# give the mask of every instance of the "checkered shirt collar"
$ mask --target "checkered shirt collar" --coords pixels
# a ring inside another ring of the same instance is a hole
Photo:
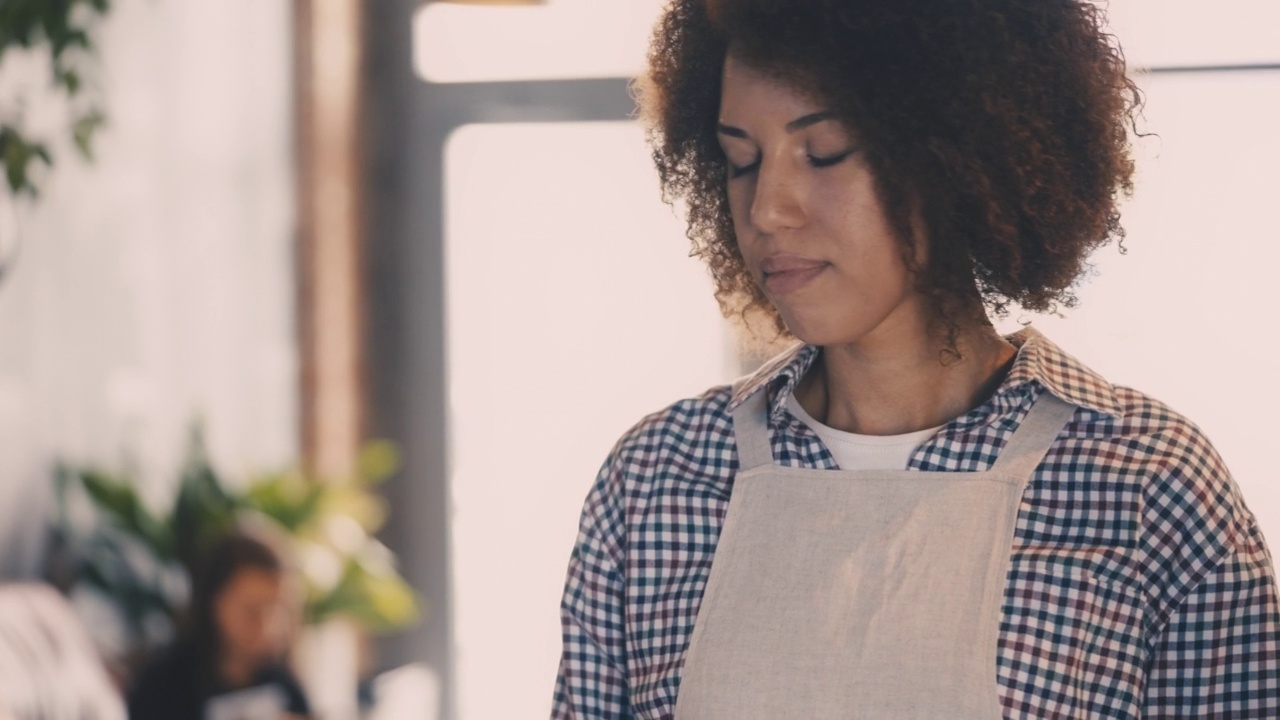
[[[965,417],[973,423],[991,419],[1009,410],[1019,402],[1034,381],[1059,398],[1078,406],[1118,419],[1123,414],[1113,386],[1098,374],[1064,351],[1030,326],[1004,338],[1019,349],[1013,367],[989,402]],[[758,369],[735,384],[734,393],[728,408],[731,412],[757,391],[766,387],[771,391],[770,420],[776,423],[782,416],[787,400],[800,380],[819,356],[821,349],[817,346],[797,343],[767,361]]]

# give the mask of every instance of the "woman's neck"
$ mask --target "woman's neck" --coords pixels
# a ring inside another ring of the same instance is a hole
[[[982,403],[998,388],[1017,351],[987,323],[961,329],[954,341],[958,357],[947,351],[948,344],[935,333],[914,333],[906,339],[881,339],[877,342],[826,346],[817,362],[796,387],[796,398],[808,413],[825,425],[844,431],[868,435],[897,435],[942,425]]]

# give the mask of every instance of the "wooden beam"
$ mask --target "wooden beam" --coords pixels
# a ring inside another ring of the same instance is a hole
[[[298,309],[301,362],[301,447],[305,466],[326,477],[342,476],[354,471],[363,434],[365,410],[365,384],[363,373],[362,207],[359,194],[361,130],[361,0],[295,0],[296,34],[299,293]]]

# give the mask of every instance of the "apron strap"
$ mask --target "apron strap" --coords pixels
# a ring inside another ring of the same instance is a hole
[[[992,470],[1005,472],[1015,477],[1030,478],[1075,412],[1076,406],[1057,397],[1046,390],[1041,393],[1000,454]]]
[[[744,471],[773,464],[773,456],[768,434],[767,387],[761,387],[734,410],[732,414],[735,440],[739,459],[739,470]],[[734,388],[735,394],[739,386],[735,382]]]

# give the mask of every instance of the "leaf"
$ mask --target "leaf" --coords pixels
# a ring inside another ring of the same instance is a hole
[[[49,165],[51,156],[43,144],[28,142],[15,128],[8,126],[0,126],[0,152],[3,156],[6,178],[13,194],[25,192],[35,195],[36,189],[29,176],[29,166],[32,160],[38,159]]]
[[[73,129],[73,138],[77,148],[86,160],[93,160],[92,140],[98,130],[105,125],[105,116],[97,110],[93,110],[78,119],[75,123]]]
[[[76,472],[60,462],[56,466],[54,472],[56,510],[57,516],[57,525],[64,533],[71,534],[71,524],[68,509],[68,495],[72,486],[76,481]]]
[[[412,624],[420,618],[418,598],[406,582],[394,572],[372,572],[355,558],[350,558],[346,567],[342,579],[330,593],[310,604],[307,609],[307,622],[319,622],[334,616],[344,616],[350,618],[372,632],[389,632]]]
[[[128,483],[93,470],[85,470],[80,473],[80,480],[97,509],[108,517],[113,524],[139,540],[158,556],[165,557],[172,552],[172,537],[164,524],[146,509],[134,489]]]
[[[204,444],[202,427],[197,422],[190,430],[186,457],[177,495],[168,522],[174,537],[173,557],[188,569],[193,568],[205,546],[210,542],[234,527],[239,509],[245,505],[244,499],[226,489],[208,459]]]
[[[56,62],[65,51],[73,47],[77,47],[88,50],[91,46],[90,38],[87,33],[82,30],[68,27],[66,18],[46,18],[46,32],[49,37],[53,57]]]
[[[338,514],[347,515],[353,519],[369,534],[375,533],[385,522],[387,514],[387,504],[383,498],[365,490],[353,487],[329,486],[329,491],[324,495],[320,515]]]
[[[175,537],[174,556],[186,567],[193,568],[207,543],[234,527],[238,510],[245,505],[244,500],[232,494],[224,488],[216,472],[209,463],[198,440],[193,439],[170,523]]]
[[[44,3],[37,0],[4,0],[0,5],[0,48],[12,43],[24,47],[30,47],[36,36],[36,30],[41,27],[41,13],[45,10]]]
[[[106,572],[94,562],[89,561],[82,566],[78,574],[91,586],[108,596],[116,596],[117,582],[109,578]]]
[[[98,593],[113,605],[125,623],[133,642],[137,642],[144,636],[147,617],[157,612],[172,618],[177,616],[176,600],[169,596],[156,578],[164,566],[154,555],[144,554],[138,557],[148,565],[144,568],[138,568],[128,559],[130,544],[138,542],[105,529],[91,539],[87,556],[77,570],[77,576],[92,590]]]
[[[65,88],[70,96],[77,95],[81,87],[81,80],[79,75],[75,70],[69,69],[60,70],[56,75],[56,80],[58,84]]]
[[[359,474],[364,485],[370,486],[380,483],[398,471],[401,466],[401,459],[399,449],[394,443],[384,440],[376,440],[365,443],[360,450],[358,462]]]
[[[45,54],[52,66],[55,87],[63,91],[68,99],[75,99],[84,89],[83,78],[78,69],[69,66],[68,60],[72,55],[78,62],[82,56],[91,57],[94,49],[95,20],[105,16],[111,6],[109,0],[0,0],[0,60],[8,51],[18,48],[35,50]],[[41,145],[26,142],[14,128],[3,127],[4,137],[0,139],[0,159],[4,166],[3,170],[10,194],[38,196],[38,188],[32,176],[30,163],[37,158],[52,166],[50,155]],[[92,159],[91,142],[94,131],[104,123],[102,114],[94,111],[77,121],[70,129],[72,138],[84,158]]]
[[[291,532],[296,534],[312,523],[319,511],[326,489],[318,484],[309,483],[298,473],[280,473],[259,478],[251,484],[246,494],[247,505],[272,519]]]
[[[366,580],[366,590],[369,600],[369,606],[374,612],[369,621],[370,630],[377,632],[388,632],[414,624],[420,619],[419,604],[415,593],[403,578],[395,574],[370,576]]]

